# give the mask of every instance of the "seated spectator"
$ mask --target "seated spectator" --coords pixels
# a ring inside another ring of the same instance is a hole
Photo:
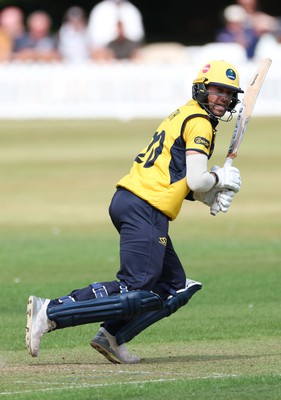
[[[253,28],[246,26],[247,14],[243,7],[236,5],[231,5],[226,7],[223,13],[224,21],[224,27],[217,32],[216,39],[217,42],[226,43],[237,43],[241,45],[246,50],[247,56],[250,60],[254,56],[254,52],[259,38],[257,34]]]
[[[90,48],[88,39],[87,28],[87,19],[84,11],[81,7],[73,6],[68,9],[65,14],[63,22],[59,30],[58,35],[58,49],[63,59],[63,60],[76,63],[86,61],[90,59]]]
[[[117,38],[109,43],[107,47],[111,52],[114,59],[119,60],[125,59],[129,60],[133,60],[137,58],[138,50],[140,47],[140,43],[136,41],[131,40],[125,37],[123,23],[120,21],[118,21],[117,26]]]
[[[22,37],[15,42],[14,55],[14,60],[27,61],[51,61],[60,59],[60,57],[56,47],[56,41],[50,32],[51,28],[51,21],[50,17],[46,12],[42,11],[36,11],[28,16],[27,21],[27,33]]]
[[[19,7],[7,7],[2,10],[0,14],[0,61],[6,61],[11,59],[12,53],[14,48],[14,44],[16,40],[23,36],[25,30],[24,23],[24,16],[22,11]]]
[[[133,4],[126,0],[102,0],[101,2],[94,6],[90,14],[88,24],[88,32],[91,46],[94,51],[94,58],[96,58],[98,54],[104,54],[110,56],[106,48],[110,42],[114,41],[118,36],[118,20],[122,23],[125,39],[140,43],[144,40],[144,28],[142,20],[142,16],[139,10]]]

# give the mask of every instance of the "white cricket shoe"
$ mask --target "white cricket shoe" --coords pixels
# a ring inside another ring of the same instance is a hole
[[[202,283],[200,282],[189,279],[186,279],[185,287],[182,289],[176,291],[176,293],[180,294],[181,293],[188,291],[192,294],[191,295],[190,297],[192,297],[194,293],[202,288]],[[174,297],[173,295],[170,295],[167,299]]]
[[[56,323],[48,319],[46,311],[50,300],[34,296],[30,296],[28,300],[27,311],[26,341],[26,347],[29,353],[33,358],[38,356],[41,338],[44,334],[52,330],[56,327]]]
[[[116,338],[110,334],[105,328],[101,327],[96,335],[90,343],[93,348],[99,352],[111,362],[117,364],[135,364],[141,361],[140,357],[129,354],[126,347],[125,343],[117,346]]]
[[[202,283],[197,281],[192,280],[187,278],[186,281],[186,285],[184,289],[183,290],[189,289],[193,287],[196,288],[201,289],[202,287]],[[181,290],[177,291],[180,292],[180,291]]]

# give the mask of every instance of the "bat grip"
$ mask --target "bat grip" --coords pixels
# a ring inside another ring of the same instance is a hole
[[[212,216],[216,216],[216,215],[220,210],[219,204],[218,203],[216,199],[215,199],[210,209],[210,213]],[[233,158],[227,157],[225,161],[224,166],[231,166],[233,162]]]

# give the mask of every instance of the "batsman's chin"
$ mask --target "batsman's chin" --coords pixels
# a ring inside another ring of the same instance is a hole
[[[222,117],[226,112],[226,107],[224,106],[214,105],[212,108],[212,113],[218,117]]]

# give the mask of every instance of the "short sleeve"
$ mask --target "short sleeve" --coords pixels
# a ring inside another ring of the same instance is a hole
[[[195,151],[202,153],[209,157],[212,148],[213,136],[213,128],[209,120],[204,117],[197,117],[189,119],[186,124],[183,134],[184,139],[186,143],[186,150]]]

